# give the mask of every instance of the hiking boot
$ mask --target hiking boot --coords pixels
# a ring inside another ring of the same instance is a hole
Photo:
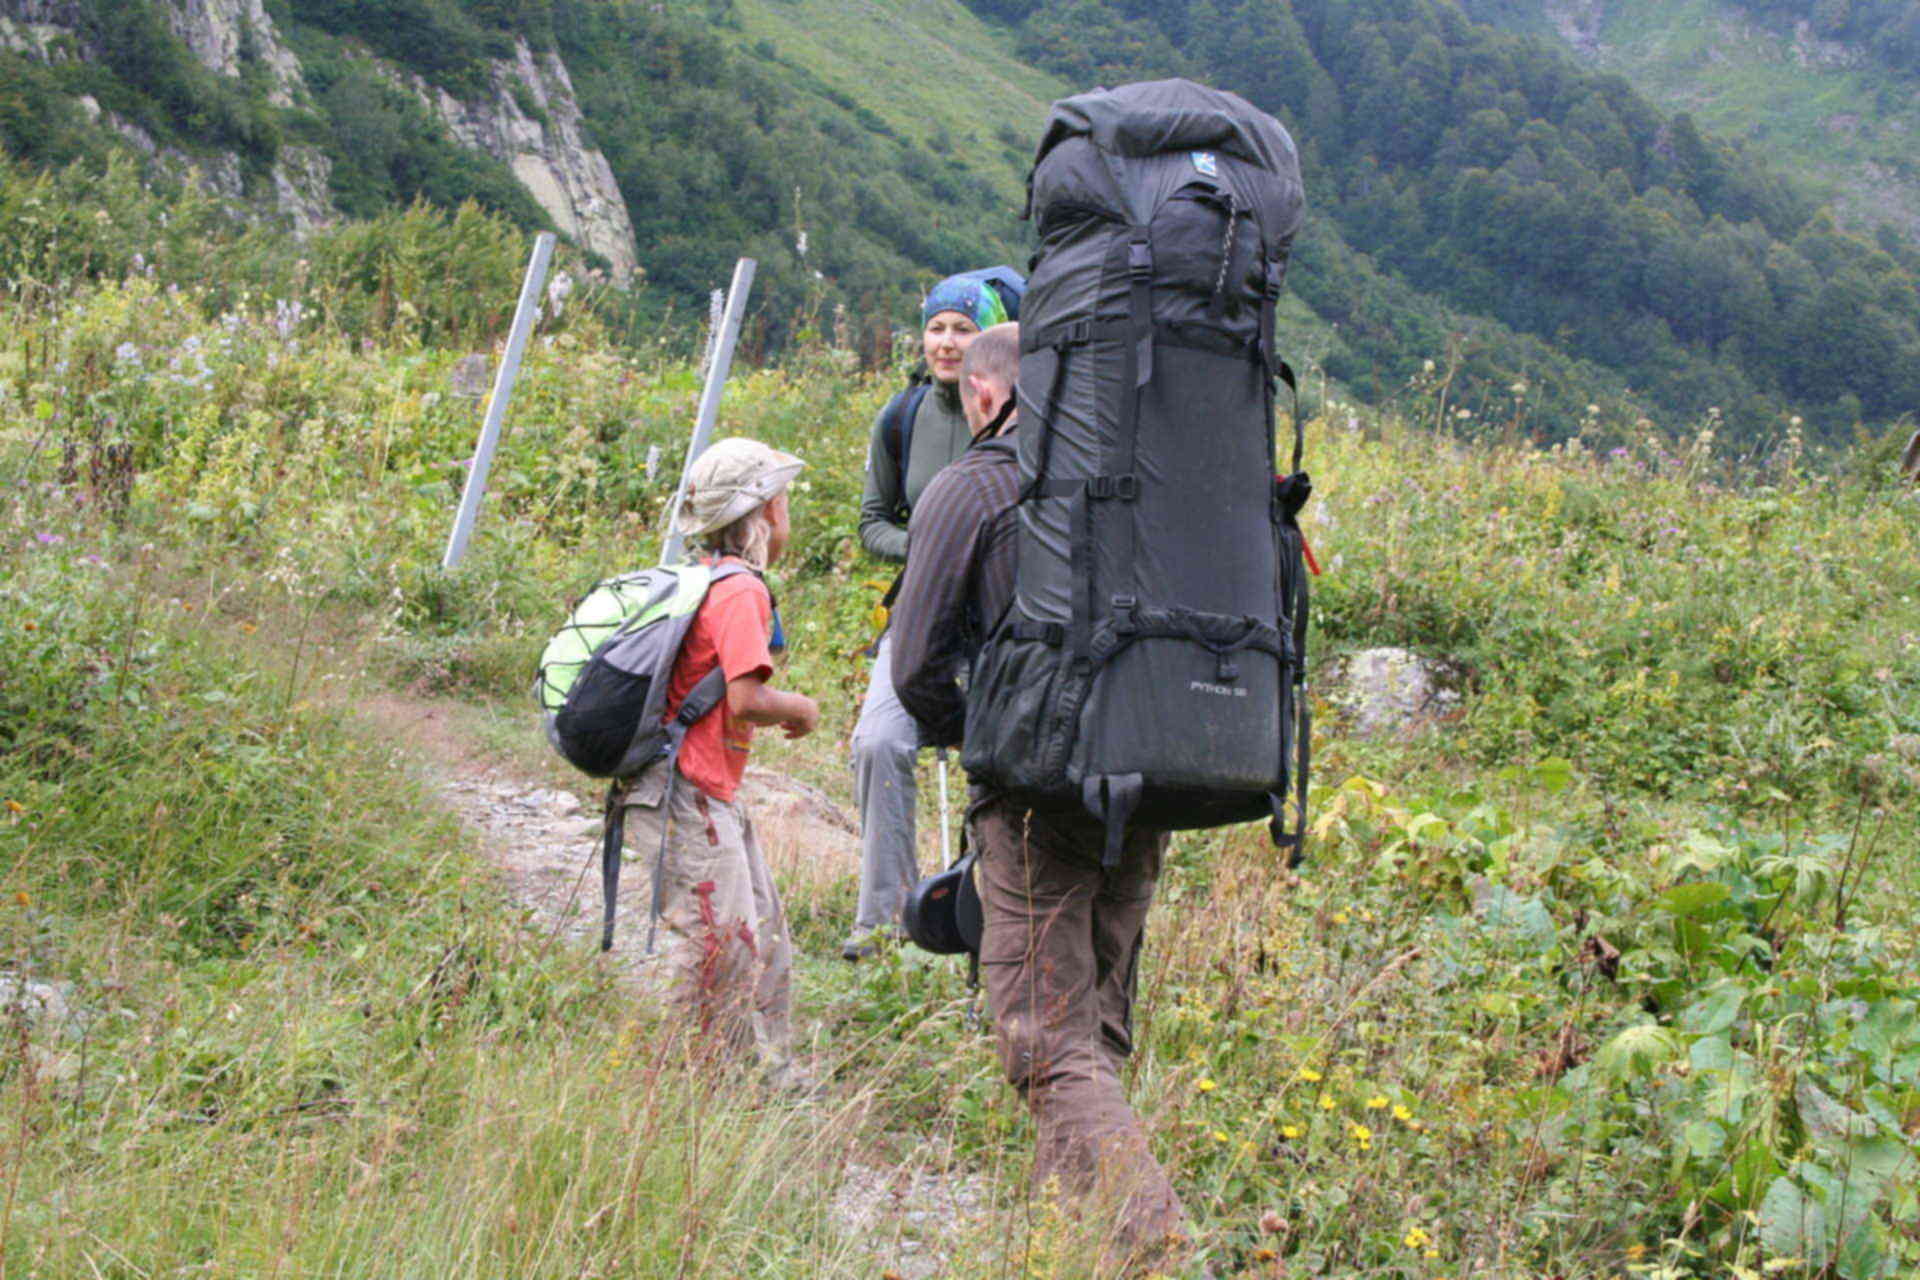
[[[848,935],[841,945],[840,954],[844,960],[855,963],[876,955],[883,947],[898,941],[900,934],[896,928],[885,925],[866,930],[856,930]]]

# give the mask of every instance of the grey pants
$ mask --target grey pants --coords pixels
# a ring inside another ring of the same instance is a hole
[[[864,702],[851,741],[856,797],[862,825],[862,868],[860,892],[854,929],[857,934],[884,925],[897,925],[906,895],[920,877],[916,854],[917,756],[921,743],[918,725],[900,703],[893,688],[889,635],[878,646]]]

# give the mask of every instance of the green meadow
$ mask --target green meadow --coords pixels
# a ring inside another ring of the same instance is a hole
[[[1101,1225],[1024,1194],[1032,1141],[1019,1099],[999,1079],[963,966],[904,951],[849,967],[835,953],[855,898],[851,847],[829,865],[780,864],[799,951],[798,1022],[819,1095],[773,1093],[664,1024],[599,957],[536,921],[435,786],[435,760],[399,742],[370,708],[391,697],[446,709],[478,754],[537,782],[591,788],[545,760],[526,687],[546,636],[595,578],[652,561],[701,385],[677,338],[635,345],[578,298],[532,342],[471,556],[452,574],[437,567],[481,409],[450,375],[501,336],[526,245],[507,223],[416,208],[288,244],[132,182],[7,171],[0,200],[0,872],[0,978],[59,984],[71,1018],[0,1017],[0,1276],[1088,1276]],[[1793,428],[1734,459],[1702,422],[1590,421],[1550,450],[1532,443],[1524,383],[1469,445],[1434,428],[1448,410],[1426,374],[1378,406],[1309,397],[1318,726],[1308,861],[1289,873],[1257,827],[1178,836],[1149,929],[1131,1091],[1221,1277],[1900,1277],[1920,1271],[1920,873],[1911,815],[1920,796],[1920,500],[1893,482],[1890,439],[1814,455]],[[755,762],[850,800],[846,747],[884,571],[852,535],[869,422],[902,371],[868,371],[824,333],[767,367],[736,369],[721,426],[802,454],[793,548],[774,576],[792,647],[780,681],[821,698],[822,731],[798,744],[764,736]],[[1449,660],[1464,696],[1442,723],[1369,740],[1352,733],[1330,674],[1339,655],[1386,644]],[[876,1169],[970,1190],[946,1235],[896,1206],[854,1231],[834,1206]]]

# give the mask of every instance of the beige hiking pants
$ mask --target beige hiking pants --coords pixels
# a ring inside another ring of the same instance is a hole
[[[1088,817],[1044,817],[1002,800],[987,800],[972,814],[972,837],[979,852],[977,880],[985,913],[980,966],[1003,1068],[1030,1105],[1038,1131],[1033,1183],[1038,1190],[1054,1179],[1064,1194],[1100,1212],[1113,1213],[1122,1254],[1151,1258],[1185,1233],[1186,1215],[1125,1095],[1121,1073],[1132,1049],[1131,1014],[1145,923],[1167,842],[1164,831],[1130,832],[1119,865],[1110,872],[1101,867],[1103,829]]]
[[[681,775],[664,805],[669,770],[658,766],[637,778],[626,792],[625,863],[621,901],[622,931],[629,947],[644,948],[654,896],[656,861],[661,858],[662,822],[666,824],[660,915],[652,967],[668,999],[684,1012],[693,1030],[714,1036],[732,1052],[755,1051],[769,1069],[783,1069],[789,1057],[792,949],[783,907],[746,813],[736,804],[713,799]]]

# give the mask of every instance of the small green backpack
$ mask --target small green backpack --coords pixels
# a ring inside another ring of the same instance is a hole
[[[662,760],[671,768],[690,728],[718,707],[726,695],[726,676],[718,666],[697,683],[671,719],[665,713],[672,670],[697,612],[715,583],[752,570],[736,562],[715,567],[696,563],[647,569],[604,580],[588,592],[542,652],[533,691],[544,716],[547,740],[568,762],[593,777],[612,779],[603,827],[604,951],[611,948],[623,839],[624,805],[616,803],[626,782]],[[666,802],[670,804],[678,770],[670,772]],[[660,876],[656,867],[655,921],[660,907]]]

